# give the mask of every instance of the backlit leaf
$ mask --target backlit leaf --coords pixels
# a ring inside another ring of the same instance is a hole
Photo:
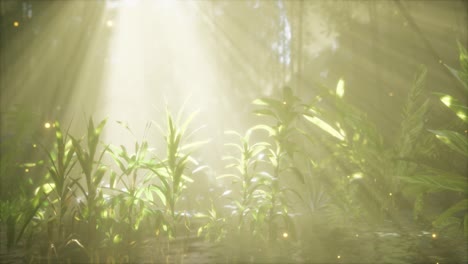
[[[344,87],[345,83],[343,79],[340,79],[338,82],[336,89],[336,93],[338,97],[342,98],[343,97],[345,92],[345,88]]]

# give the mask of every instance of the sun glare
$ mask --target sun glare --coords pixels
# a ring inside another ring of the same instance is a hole
[[[205,120],[217,121],[216,111],[210,111],[209,108],[215,100],[215,77],[217,71],[213,66],[212,57],[206,47],[204,32],[199,28],[193,5],[178,1],[167,0],[165,1],[132,1],[121,5],[113,19],[111,24],[114,30],[109,41],[109,48],[107,54],[105,78],[102,91],[98,99],[100,107],[97,111],[113,120],[129,121],[137,134],[142,133],[148,121],[157,119],[164,111],[165,103],[172,107],[182,106],[186,100],[185,107],[187,112],[200,109],[201,114]],[[113,141],[127,140],[126,132],[116,133],[111,122],[104,134],[107,139]]]

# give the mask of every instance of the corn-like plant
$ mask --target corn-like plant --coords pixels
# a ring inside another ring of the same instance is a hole
[[[262,173],[256,169],[261,162],[265,162],[263,159],[269,143],[260,141],[254,144],[249,143],[252,130],[248,130],[245,136],[243,136],[234,131],[226,131],[225,133],[229,135],[234,135],[239,137],[240,143],[228,143],[224,145],[233,148],[237,152],[237,155],[228,155],[223,157],[224,160],[229,161],[225,168],[236,168],[234,173],[220,175],[216,179],[230,178],[234,183],[241,183],[239,197],[235,199],[235,188],[229,189],[225,191],[224,196],[233,196],[230,207],[234,210],[230,213],[238,218],[237,223],[234,223],[238,231],[238,235],[242,235],[245,226],[249,227],[248,231],[255,236],[262,238],[262,231],[265,226],[264,217],[252,217],[262,212],[265,214],[268,204],[268,192],[271,187],[273,178],[266,171]]]
[[[294,236],[294,225],[289,213],[291,207],[288,201],[288,193],[292,194],[302,199],[296,189],[280,185],[280,181],[288,181],[287,177],[297,177],[301,183],[305,182],[301,166],[296,161],[297,157],[302,156],[305,152],[300,146],[301,142],[298,139],[299,134],[298,124],[307,108],[288,86],[283,89],[283,95],[280,100],[271,98],[259,98],[252,103],[260,108],[253,112],[258,115],[272,117],[275,123],[271,125],[265,124],[258,125],[252,128],[264,130],[268,132],[269,136],[273,138],[273,144],[270,144],[266,152],[270,167],[270,173],[266,173],[271,179],[270,189],[267,193],[269,204],[267,219],[268,219],[268,236],[270,241],[275,241],[278,237],[278,218],[282,219],[285,228]]]
[[[97,226],[97,220],[99,216],[99,205],[103,203],[102,192],[100,188],[102,185],[102,181],[107,169],[102,163],[102,159],[107,150],[107,145],[102,151],[98,152],[98,145],[101,134],[107,120],[103,120],[95,127],[93,120],[90,117],[87,129],[86,147],[83,147],[81,143],[82,139],[77,139],[71,136],[70,137],[81,169],[81,173],[84,174],[84,184],[80,182],[81,177],[75,179],[74,182],[81,191],[84,196],[86,202],[86,206],[82,212],[80,212],[82,217],[87,221],[88,231],[88,251],[92,261],[94,258],[94,252],[96,240]]]
[[[145,216],[159,217],[162,215],[153,198],[150,188],[151,182],[155,176],[149,168],[156,169],[159,165],[155,164],[155,160],[148,157],[148,143],[144,137],[142,142],[135,142],[135,153],[130,154],[125,146],[121,145],[120,147],[110,146],[108,150],[113,160],[116,164],[120,171],[119,173],[112,172],[108,188],[113,195],[110,199],[111,207],[106,214],[108,218],[115,222],[123,222],[126,226],[125,230],[114,227],[112,236],[108,237],[111,245],[124,238],[128,245],[133,241],[132,234],[139,229],[140,223],[144,220]],[[133,135],[134,135],[128,126],[124,126]],[[146,128],[145,135],[150,126],[149,123]],[[135,246],[135,242],[131,245]]]
[[[217,210],[212,201],[211,205],[211,209],[206,213],[202,213],[200,212],[195,215],[195,217],[206,220],[202,226],[200,226],[197,232],[198,237],[204,235],[206,240],[213,242],[220,243],[226,238],[228,229],[227,225],[227,221],[226,217],[222,216],[219,210]]]
[[[67,140],[68,131],[62,132],[59,122],[54,122],[55,132],[55,150],[49,151],[43,146],[47,154],[49,161],[48,171],[52,182],[45,185],[43,189],[47,189],[51,188],[53,190],[53,194],[48,197],[51,206],[55,216],[47,221],[53,221],[57,223],[57,238],[49,238],[49,240],[52,244],[56,242],[63,243],[65,239],[64,234],[64,220],[65,215],[69,209],[68,206],[74,198],[74,181],[70,176],[71,171],[76,163],[76,161],[73,157],[75,150],[71,140]],[[54,232],[49,231],[49,235]]]
[[[172,239],[176,234],[176,226],[182,219],[186,215],[177,210],[177,203],[183,192],[193,180],[188,173],[188,169],[191,165],[195,167],[192,171],[198,171],[203,168],[192,156],[194,149],[208,141],[198,141],[186,143],[197,130],[189,132],[188,128],[192,120],[198,112],[194,112],[179,126],[177,125],[180,121],[182,117],[182,109],[179,113],[175,122],[170,112],[166,109],[166,118],[167,126],[164,135],[166,147],[166,156],[164,159],[154,158],[158,161],[147,167],[157,176],[159,182],[150,185],[149,189],[159,197],[164,208],[165,223],[162,224],[162,230],[166,232]]]
[[[39,143],[47,157],[47,161],[46,165],[48,172],[44,178],[45,182],[34,191],[36,197],[33,203],[34,209],[26,216],[28,220],[22,228],[18,237],[18,240],[25,230],[27,224],[35,217],[41,221],[48,224],[44,227],[47,231],[49,251],[49,260],[55,257],[59,257],[66,244],[73,240],[73,230],[69,229],[72,224],[69,220],[77,208],[72,204],[75,197],[74,179],[71,176],[72,169],[76,163],[74,156],[74,149],[71,140],[67,139],[68,131],[63,132],[58,121],[53,124],[54,137],[53,148],[48,148],[44,144]],[[30,169],[44,163],[43,161],[37,161],[39,162],[23,164],[23,167]]]

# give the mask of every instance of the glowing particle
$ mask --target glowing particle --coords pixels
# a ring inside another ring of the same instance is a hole
[[[30,171],[29,170],[27,167],[25,170],[26,173]]]
[[[36,148],[38,146],[35,144],[33,144],[33,148]]]
[[[388,95],[391,97],[393,97],[394,93],[393,95],[393,92],[389,92]]]
[[[433,233],[432,236],[432,238],[435,238],[433,239],[437,238],[437,234]]]
[[[390,196],[394,195],[390,192],[389,195]]]
[[[288,103],[285,101],[283,101],[283,105],[286,105]]]
[[[288,236],[289,236],[287,232],[284,232],[283,234],[283,238],[288,238]]]
[[[357,237],[359,237],[359,234],[354,235]]]
[[[48,122],[47,121],[44,125],[44,127],[48,129],[49,128],[51,127],[51,124]]]
[[[13,24],[14,27],[19,27],[19,22],[18,21],[14,21]]]
[[[113,21],[111,20],[107,20],[106,23],[107,26],[109,27],[113,27]]]
[[[357,172],[352,175],[353,179],[362,179],[363,178],[363,174],[361,172]]]
[[[342,257],[339,255],[338,254],[337,259],[340,259]]]

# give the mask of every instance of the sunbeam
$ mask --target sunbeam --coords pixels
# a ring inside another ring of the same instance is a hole
[[[396,263],[468,263],[467,159],[468,155],[468,2],[460,0],[441,1],[211,0],[0,0],[0,263]]]

